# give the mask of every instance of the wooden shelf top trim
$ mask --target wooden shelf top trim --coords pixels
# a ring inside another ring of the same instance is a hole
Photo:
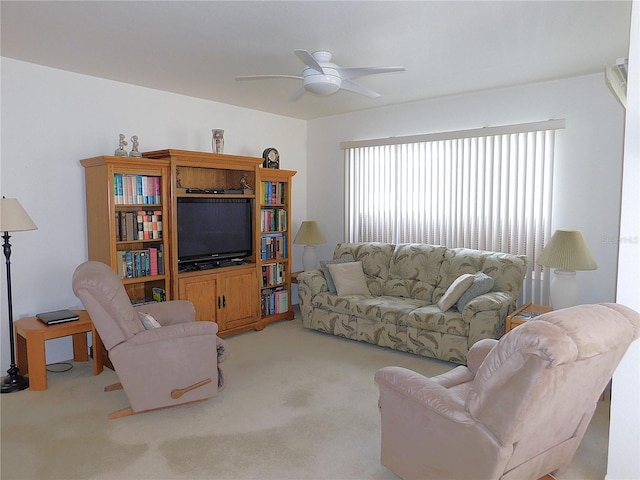
[[[171,163],[165,159],[144,159],[133,157],[100,156],[79,160],[84,167],[90,167],[108,165],[118,168],[118,167],[131,169],[137,173],[144,174],[145,168],[155,168],[168,167]],[[141,160],[146,160],[142,166],[141,164]]]

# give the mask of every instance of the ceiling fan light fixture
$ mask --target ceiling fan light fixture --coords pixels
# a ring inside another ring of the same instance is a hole
[[[340,89],[342,81],[339,76],[320,74],[314,74],[304,76],[304,87],[309,92],[321,95],[329,95],[335,93]]]
[[[381,95],[353,81],[357,77],[382,73],[404,71],[404,67],[371,67],[343,68],[334,63],[330,62],[332,56],[331,52],[322,50],[311,54],[305,50],[298,49],[294,51],[299,60],[306,65],[301,76],[276,74],[244,76],[236,77],[237,80],[284,78],[303,79],[303,86],[289,99],[296,102],[304,93],[309,92],[322,96],[328,96],[342,89],[372,98],[376,98]]]

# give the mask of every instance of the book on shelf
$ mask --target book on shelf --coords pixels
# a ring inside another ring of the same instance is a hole
[[[154,176],[114,173],[114,200],[116,204],[160,204],[162,201],[161,188],[161,176]]]
[[[154,276],[164,274],[164,262],[163,247],[161,244],[156,247],[151,247],[146,249],[132,250],[121,250],[116,252],[117,273],[121,279],[127,279]]]
[[[153,300],[156,302],[162,302],[166,300],[166,291],[163,289],[158,287],[154,287],[152,290]]]
[[[263,208],[261,211],[261,230],[264,232],[283,231],[287,231],[287,211],[282,208]]]
[[[140,240],[161,239],[163,235],[162,210],[138,210],[134,212],[128,211],[116,211],[115,215],[116,237],[116,241],[127,241]]]
[[[285,200],[286,184],[282,182],[262,181],[260,187],[260,197],[263,204],[284,204]]]
[[[281,232],[276,233],[264,233],[261,237],[261,259],[265,260],[287,258],[288,253],[287,250],[287,236]]]
[[[277,288],[263,290],[261,297],[261,316],[267,316],[287,312],[289,308],[289,300],[288,291],[282,287],[275,287]]]
[[[284,283],[284,279],[286,264],[282,263],[273,263],[275,264],[264,265],[261,267],[262,271],[261,284],[262,287],[270,287]]]

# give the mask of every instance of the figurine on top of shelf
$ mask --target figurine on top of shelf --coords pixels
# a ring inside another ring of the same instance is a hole
[[[138,136],[135,135],[131,137],[132,146],[132,150],[129,154],[130,157],[134,157],[138,158],[142,157],[142,155],[139,151],[139,141]]]
[[[123,134],[119,134],[119,146],[117,150],[116,148],[114,155],[117,156],[128,156],[127,152],[126,152],[125,148],[128,143],[125,139],[125,135]]]
[[[251,192],[252,194],[252,188],[247,181],[247,174],[246,172],[242,174],[242,177],[239,182],[242,189],[246,191],[248,190],[250,194]]]
[[[224,150],[224,129],[212,129],[212,135],[213,133],[212,142],[212,147],[213,153],[217,153],[221,154]]]

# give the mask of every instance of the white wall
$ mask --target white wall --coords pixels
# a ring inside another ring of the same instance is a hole
[[[554,177],[553,228],[578,229],[582,231],[599,265],[598,271],[577,272],[581,288],[581,304],[615,300],[618,228],[619,224],[624,110],[609,91],[604,82],[603,73],[564,80],[433,100],[314,120],[308,123],[308,175],[315,180],[308,185],[308,216],[318,221],[328,240],[326,244],[318,246],[319,259],[330,258],[336,243],[343,240],[343,198],[344,180],[343,155],[339,148],[340,141],[358,140],[446,131],[565,118],[567,127],[556,135],[556,159]]]
[[[306,122],[256,111],[67,72],[8,59],[2,57],[1,180],[1,195],[17,198],[39,227],[37,231],[12,234],[12,276],[14,320],[43,311],[81,305],[71,290],[71,276],[76,266],[87,259],[84,180],[80,159],[100,155],[112,155],[118,144],[118,134],[139,135],[141,151],[170,148],[211,152],[211,128],[225,129],[225,152],[260,157],[264,148],[272,145],[280,150],[282,168],[299,170],[294,179],[294,223],[306,214]],[[0,336],[2,372],[9,367],[8,329],[5,267],[0,274],[2,281]],[[71,339],[47,341],[47,362],[71,359]]]
[[[621,223],[619,237],[620,250],[617,301],[640,312],[640,272],[638,268],[640,264],[640,196],[638,189],[640,182],[640,2],[635,0],[632,9],[627,96],[626,129],[624,159],[624,170]],[[606,480],[640,479],[640,373],[637,368],[640,363],[640,340],[635,340],[613,376],[612,391],[608,466]]]

